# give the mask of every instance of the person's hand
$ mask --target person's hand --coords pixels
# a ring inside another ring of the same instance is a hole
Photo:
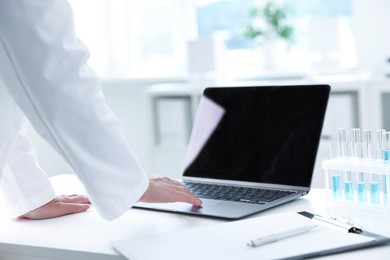
[[[56,198],[44,205],[38,208],[18,217],[20,219],[31,219],[35,220],[53,218],[75,213],[83,212],[89,209],[91,203],[87,197],[83,195],[59,195],[61,196],[56,196]]]
[[[170,202],[183,202],[192,204],[195,206],[200,206],[203,202],[190,192],[187,188],[177,181],[171,179],[166,177],[154,177],[150,179],[150,180],[148,189],[146,191],[140,199],[141,202],[161,203]]]

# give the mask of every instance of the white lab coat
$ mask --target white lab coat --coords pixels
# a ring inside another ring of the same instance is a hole
[[[36,130],[72,167],[85,187],[93,204],[101,215],[107,219],[113,219],[120,216],[132,206],[146,190],[149,182],[146,174],[135,156],[126,144],[120,124],[106,103],[101,88],[99,80],[87,65],[88,51],[75,35],[71,8],[68,2],[64,0],[1,0],[0,5],[0,161],[1,189],[15,208],[15,214],[23,214],[46,203],[54,198],[54,193],[47,176],[38,166],[32,146],[27,140],[23,124],[25,115]]]

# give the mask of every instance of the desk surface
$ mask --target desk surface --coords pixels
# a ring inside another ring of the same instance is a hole
[[[81,259],[85,260],[92,259],[124,259],[112,247],[109,241],[161,233],[182,229],[210,225],[226,221],[222,220],[135,209],[131,209],[120,218],[111,222],[103,220],[92,207],[88,212],[52,219],[38,221],[18,220],[10,218],[3,213],[0,217],[0,259],[13,260],[21,260],[32,259],[36,260],[51,259]],[[302,198],[253,216],[256,217],[290,211],[309,211],[328,216],[344,216],[361,225],[366,230],[384,235],[390,236],[389,213],[360,212],[352,209],[325,207],[324,189],[312,189],[309,194]],[[387,259],[390,255],[390,245],[328,257],[325,259],[367,259],[371,258],[380,259]],[[58,194],[80,193],[83,189],[75,177],[71,175],[60,175],[52,178],[53,183]]]

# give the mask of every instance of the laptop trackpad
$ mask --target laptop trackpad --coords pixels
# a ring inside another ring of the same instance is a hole
[[[178,202],[174,203],[136,203],[135,207],[147,208],[166,211],[187,213],[192,214],[198,214],[208,216],[217,216],[231,218],[238,218],[243,217],[243,214],[247,214],[253,212],[258,211],[260,207],[262,207],[265,205],[261,205],[223,201],[204,199],[202,199],[203,202],[202,206],[198,207],[185,203]]]
[[[205,199],[207,200],[201,200],[203,201],[202,206],[198,207],[187,203],[178,202],[172,203],[145,203],[139,202],[135,204],[135,208],[136,207],[155,209],[160,209],[178,212],[184,212],[201,213],[206,208],[211,208],[218,207],[218,205],[223,204],[223,202],[215,200],[209,200]]]

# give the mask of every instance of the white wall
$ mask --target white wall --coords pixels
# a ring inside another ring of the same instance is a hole
[[[360,68],[373,70],[377,75],[382,75],[385,68],[390,66],[386,64],[386,59],[390,58],[390,17],[389,13],[390,9],[390,1],[386,0],[353,0],[353,29],[355,33],[359,64]]]

